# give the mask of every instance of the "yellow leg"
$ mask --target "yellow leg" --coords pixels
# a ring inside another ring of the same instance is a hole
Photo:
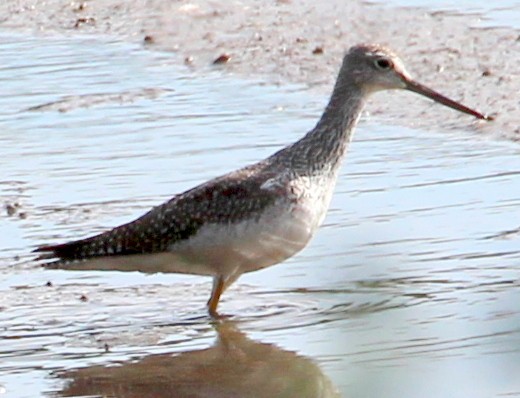
[[[224,285],[225,285],[224,281],[222,277],[215,277],[213,281],[213,287],[212,291],[211,296],[207,304],[209,314],[213,317],[218,317],[219,315],[217,311],[217,307],[220,299],[220,297],[224,290]]]

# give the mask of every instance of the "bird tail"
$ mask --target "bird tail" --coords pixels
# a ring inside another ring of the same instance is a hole
[[[33,252],[37,253],[41,253],[37,260],[51,259],[56,259],[60,262],[74,261],[94,257],[110,255],[112,250],[107,246],[103,234],[83,239],[56,245],[47,245],[36,248]]]
[[[98,269],[106,269],[102,261],[98,265],[99,259],[107,259],[114,253],[103,244],[104,239],[99,235],[93,237],[61,244],[41,246],[32,251],[40,254],[35,260],[42,261],[41,265],[45,268],[50,269],[67,269],[71,270]],[[92,263],[91,268],[89,268],[89,261]]]
[[[47,245],[41,246],[33,250],[33,253],[42,253],[37,259],[55,258],[72,259],[77,251],[74,246],[77,246],[76,242],[70,242],[62,244],[54,245]]]

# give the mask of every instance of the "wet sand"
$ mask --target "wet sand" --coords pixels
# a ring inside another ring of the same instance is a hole
[[[422,82],[476,109],[497,116],[493,123],[477,122],[457,113],[435,106],[408,93],[381,93],[374,97],[367,109],[367,115],[377,115],[386,122],[426,128],[465,128],[495,136],[520,139],[518,99],[516,95],[520,90],[520,34],[515,28],[475,28],[482,15],[461,15],[424,9],[384,7],[363,2],[328,1],[317,7],[310,0],[246,1],[219,2],[207,0],[193,1],[142,1],[138,0],[72,1],[50,0],[43,2],[32,0],[5,0],[0,4],[1,28],[41,34],[75,35],[94,34],[115,37],[134,42],[139,42],[153,50],[172,51],[187,68],[203,69],[209,67],[221,55],[229,55],[229,61],[214,67],[223,68],[239,76],[261,78],[274,83],[303,83],[325,94],[330,91],[343,53],[350,45],[361,42],[376,42],[388,45],[402,55],[410,72]]]
[[[185,55],[145,49],[140,36],[82,35],[73,29],[71,35],[58,32],[38,36],[2,31],[0,51],[2,91],[0,113],[3,179],[0,183],[0,204],[11,204],[0,219],[0,395],[28,398],[69,395],[73,392],[97,396],[125,386],[150,394],[180,380],[175,370],[184,368],[183,381],[199,380],[198,366],[228,356],[221,343],[222,331],[213,329],[204,309],[212,285],[209,279],[170,274],[73,272],[41,269],[32,259],[32,247],[86,236],[128,221],[195,184],[264,157],[299,137],[319,116],[334,72],[310,91],[305,84],[262,84],[279,76],[265,71],[247,75],[235,56],[214,72],[211,62],[222,50],[195,57],[193,73],[183,64]],[[451,129],[426,131],[388,123],[379,116],[365,118],[342,171],[327,220],[307,249],[284,264],[243,276],[224,296],[221,309],[238,327],[227,339],[231,360],[240,360],[240,367],[220,365],[219,379],[206,378],[208,396],[218,396],[212,389],[220,379],[239,393],[242,381],[253,395],[255,386],[270,396],[279,383],[270,371],[300,369],[306,382],[323,386],[327,378],[346,396],[401,398],[414,397],[433,398],[457,395],[477,398],[520,395],[519,320],[520,285],[517,211],[520,205],[520,151],[516,143],[481,138],[463,128],[478,125],[462,114]],[[451,115],[455,113],[404,93],[391,98],[416,100],[425,114]],[[191,384],[195,394],[205,385]]]

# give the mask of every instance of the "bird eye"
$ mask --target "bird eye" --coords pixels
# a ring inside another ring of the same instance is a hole
[[[390,59],[382,58],[380,58],[376,60],[375,59],[374,63],[377,68],[381,70],[386,70],[390,69],[393,65],[392,61],[388,60]]]

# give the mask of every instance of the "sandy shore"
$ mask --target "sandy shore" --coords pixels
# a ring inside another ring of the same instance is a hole
[[[263,78],[274,83],[303,83],[326,94],[331,88],[343,53],[350,45],[361,42],[378,42],[389,46],[402,55],[410,72],[422,82],[476,109],[497,116],[493,123],[477,122],[457,113],[434,106],[410,93],[380,93],[369,103],[368,112],[393,123],[421,127],[464,128],[512,139],[520,139],[520,111],[518,95],[520,91],[520,35],[518,30],[505,28],[473,28],[481,15],[459,15],[422,9],[390,8],[357,1],[332,0],[316,6],[309,0],[178,1],[142,0],[67,1],[63,0],[3,0],[0,5],[0,26],[7,30],[64,35],[91,34],[114,36],[155,49],[171,51],[177,54],[179,63],[191,68],[205,68],[223,53],[230,56],[229,62],[219,66],[241,76]]]

